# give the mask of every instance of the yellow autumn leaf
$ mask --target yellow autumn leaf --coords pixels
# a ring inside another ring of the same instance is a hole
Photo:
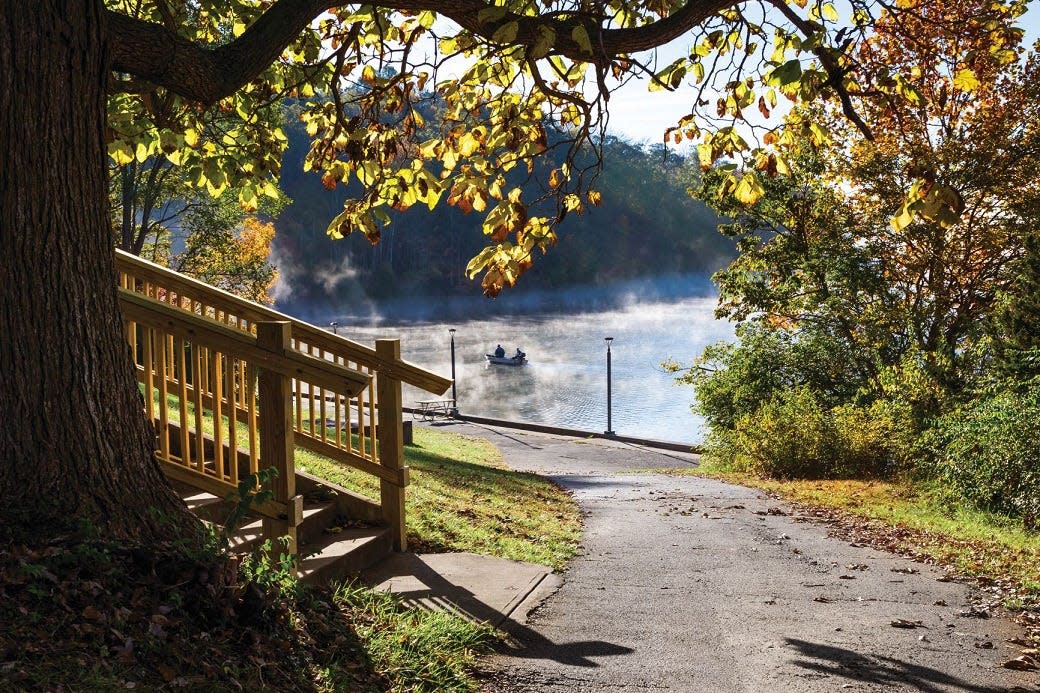
[[[973,92],[980,84],[973,71],[967,67],[957,71],[953,81],[954,87],[963,92]]]
[[[750,171],[745,173],[737,185],[733,194],[740,202],[746,205],[754,205],[764,194],[764,190],[759,181],[757,175]]]

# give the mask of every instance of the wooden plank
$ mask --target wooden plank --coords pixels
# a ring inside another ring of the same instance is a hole
[[[169,478],[179,481],[226,500],[229,494],[238,494],[237,487],[208,475],[200,473],[175,462],[158,458],[161,467]],[[303,513],[303,495],[296,495],[284,502],[270,500],[260,503],[256,503],[250,506],[251,511],[263,517],[284,521],[292,521],[295,527],[302,523]]]
[[[297,495],[295,487],[294,442],[292,416],[291,381],[284,374],[261,368],[258,373],[260,450],[261,466],[277,469],[277,476],[269,482],[276,502],[287,503],[289,499]],[[291,324],[285,321],[279,322],[261,322],[257,324],[257,340],[261,347],[273,353],[291,350]],[[286,549],[293,556],[297,555],[297,524],[291,517],[284,520],[265,518],[263,525],[265,539],[275,540],[287,536],[288,542]],[[279,550],[275,547],[273,558],[277,559]]]
[[[202,401],[203,395],[202,381],[203,373],[203,348],[197,344],[192,344],[191,349],[193,362],[194,398],[195,430],[201,433],[203,429],[204,410]],[[197,469],[201,473],[204,466],[204,442],[202,434],[196,436],[196,457]]]
[[[188,403],[189,399],[187,379],[187,361],[188,357],[185,352],[186,345],[183,340],[177,339],[174,344],[179,365],[179,387],[178,391],[179,409],[179,424],[181,437],[180,444],[180,451],[186,465],[191,467],[191,452],[188,415]]]
[[[220,478],[228,476],[225,467],[223,448],[222,408],[223,384],[221,363],[222,359],[222,354],[214,350],[211,354],[212,371],[212,406],[214,457],[214,462],[217,473]],[[232,467],[236,460],[231,459]],[[234,440],[228,444],[234,446]]]
[[[331,444],[306,435],[297,435],[295,441],[298,446],[311,451],[328,457],[336,461],[377,477],[382,480],[398,486],[407,486],[408,482],[407,467],[395,470],[376,463],[350,450],[337,447]]]
[[[404,467],[402,417],[402,391],[401,382],[384,372],[380,372],[377,379],[378,421],[376,425],[380,462],[383,467],[399,473]],[[407,538],[405,512],[405,488],[382,479],[380,485],[380,492],[383,517],[389,527],[394,549],[398,551],[407,551]],[[385,361],[393,361],[400,356],[400,340],[381,339],[376,341],[376,349]]]

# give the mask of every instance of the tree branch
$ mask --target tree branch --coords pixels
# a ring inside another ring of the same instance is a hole
[[[328,9],[355,4],[338,0],[278,0],[239,37],[226,45],[213,48],[195,43],[158,24],[140,20],[112,10],[107,11],[113,71],[131,75],[169,89],[185,98],[208,105],[228,96],[261,73],[315,18]],[[539,27],[552,26],[556,36],[553,52],[575,59],[606,66],[615,56],[651,49],[675,39],[723,9],[736,4],[737,0],[690,0],[670,16],[641,27],[603,30],[600,17],[577,13],[553,18],[508,14],[494,22],[480,22],[479,11],[493,5],[483,0],[390,0],[373,4],[390,10],[433,11],[452,20],[468,31],[488,39],[505,23],[516,21],[519,28],[514,44],[531,44],[540,36]],[[571,37],[578,25],[585,26],[596,54],[591,55]]]
[[[327,9],[344,3],[333,0],[279,0],[258,18],[242,36],[226,45],[214,48],[201,46],[160,25],[140,20],[112,10],[107,11],[107,15],[113,70],[129,74],[167,88],[188,99],[208,105],[228,96],[256,77],[278,58],[284,48],[292,42],[314,18]]]
[[[812,50],[817,57],[828,76],[827,82],[835,91],[840,101],[843,112],[847,119],[852,122],[865,138],[870,141],[874,140],[872,132],[868,125],[864,122],[855,109],[850,95],[843,82],[845,72],[838,63],[833,54],[823,47],[817,47]],[[814,27],[804,19],[796,14],[783,0],[768,0],[768,2],[799,29],[807,39],[815,33]]]

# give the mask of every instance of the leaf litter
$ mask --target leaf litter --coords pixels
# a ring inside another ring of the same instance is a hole
[[[130,546],[69,540],[40,547],[0,545],[0,660],[0,690],[11,691],[112,689],[293,690],[323,690],[329,686],[322,678],[332,658],[340,670],[348,670],[351,690],[368,691],[386,690],[388,683],[367,661],[352,624],[324,592],[256,584],[245,577],[236,556],[190,557],[170,546]]]

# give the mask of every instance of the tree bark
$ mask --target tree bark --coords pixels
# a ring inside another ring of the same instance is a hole
[[[0,1],[0,327],[5,331],[0,338],[0,525],[19,537],[52,537],[83,521],[91,522],[107,538],[153,541],[198,533],[199,525],[172,491],[153,456],[153,432],[145,417],[118,308],[113,246],[116,239],[108,218],[105,161],[105,88],[109,74],[105,11],[101,0]]]

